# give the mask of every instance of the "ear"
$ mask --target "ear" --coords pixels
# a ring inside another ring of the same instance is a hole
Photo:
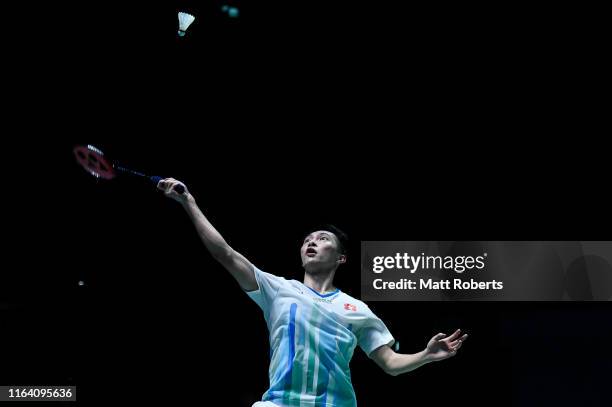
[[[346,263],[346,255],[340,255],[338,258],[337,262],[338,264],[342,264]]]

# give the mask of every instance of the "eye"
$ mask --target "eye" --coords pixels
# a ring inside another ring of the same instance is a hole
[[[321,235],[320,240],[329,240],[327,236],[322,236]]]

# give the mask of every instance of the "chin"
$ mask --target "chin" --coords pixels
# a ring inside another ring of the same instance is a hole
[[[319,263],[318,261],[313,259],[313,258],[306,257],[302,262],[303,265],[306,266],[311,264],[315,264]]]

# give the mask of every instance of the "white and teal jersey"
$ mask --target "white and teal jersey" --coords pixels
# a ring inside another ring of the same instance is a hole
[[[263,400],[272,402],[280,406],[329,407],[356,407],[355,395],[351,381],[349,366],[355,347],[359,345],[368,355],[381,346],[393,344],[394,340],[384,323],[362,302],[338,290],[322,295],[296,280],[289,280],[269,274],[255,268],[255,275],[260,289],[246,293],[262,308],[268,328],[271,357],[269,372],[270,388],[263,396]]]

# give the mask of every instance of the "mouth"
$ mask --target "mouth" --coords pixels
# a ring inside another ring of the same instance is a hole
[[[305,255],[308,257],[312,257],[316,256],[317,252],[314,248],[307,248]]]

